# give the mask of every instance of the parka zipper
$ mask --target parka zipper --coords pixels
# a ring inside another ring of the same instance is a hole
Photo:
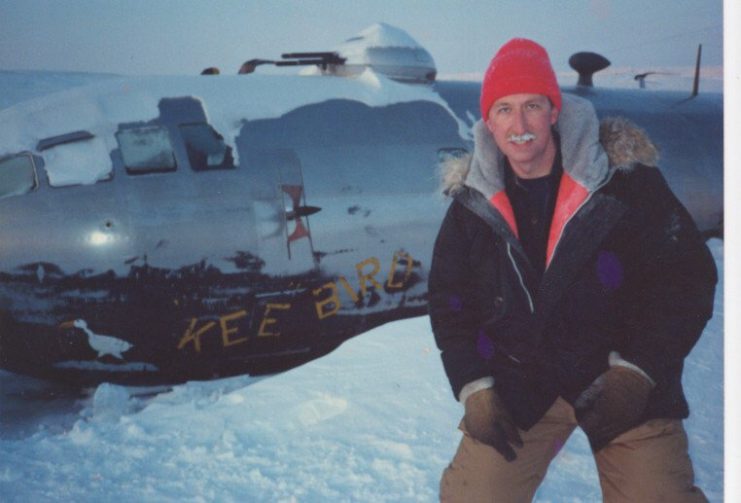
[[[614,169],[603,182],[588,194],[587,198],[577,207],[564,224],[556,242],[553,252],[551,256],[551,262],[555,255],[566,228],[575,215],[586,205],[596,192],[609,183],[609,182],[614,174]],[[518,277],[521,286],[528,300],[531,313],[535,313],[534,304],[530,293],[524,282],[524,280],[520,270],[511,252],[511,244],[507,241],[507,251],[509,258]]]
[[[524,282],[523,277],[512,254],[511,249],[511,244],[507,241],[507,252],[514,269],[516,273],[521,286],[528,300],[530,310],[531,314],[535,312],[534,305],[531,295]]]

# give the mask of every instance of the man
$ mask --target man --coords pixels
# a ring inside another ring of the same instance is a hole
[[[695,483],[681,419],[689,414],[681,383],[682,364],[711,315],[716,277],[714,262],[691,218],[667,186],[656,166],[657,151],[642,131],[621,118],[599,124],[591,103],[578,97],[561,94],[546,51],[531,40],[513,39],[498,51],[485,74],[480,101],[483,120],[475,124],[475,151],[470,158],[451,161],[446,192],[454,197],[435,244],[429,284],[431,322],[453,392],[465,407],[460,448],[440,481],[442,501],[531,501],[552,459],[578,424],[585,432],[595,455],[604,501],[706,501]]]

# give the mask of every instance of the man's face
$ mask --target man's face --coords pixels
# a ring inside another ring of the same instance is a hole
[[[546,96],[535,94],[513,94],[498,99],[491,107],[486,123],[498,147],[508,159],[513,170],[520,178],[536,178],[549,174],[556,151],[556,146],[551,131],[551,126],[556,123],[558,116],[558,109],[554,108]]]

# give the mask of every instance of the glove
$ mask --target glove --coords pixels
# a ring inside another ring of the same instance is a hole
[[[509,413],[499,397],[493,388],[487,388],[471,394],[466,400],[465,407],[464,424],[467,432],[473,438],[494,448],[509,462],[517,458],[512,446],[523,447],[523,442]]]
[[[576,400],[574,406],[577,421],[586,434],[594,452],[598,451],[619,435],[641,423],[653,385],[650,381],[637,372],[621,366],[614,366],[598,377]]]

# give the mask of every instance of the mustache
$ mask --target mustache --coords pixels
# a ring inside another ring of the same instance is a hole
[[[516,143],[524,143],[528,141],[535,140],[537,135],[527,132],[521,135],[511,135],[508,137],[508,141]]]

